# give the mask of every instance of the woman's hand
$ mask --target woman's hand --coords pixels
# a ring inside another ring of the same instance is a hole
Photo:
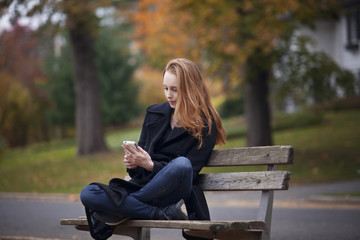
[[[126,144],[123,144],[122,147],[123,148],[125,153],[124,162],[125,166],[130,169],[133,169],[139,166],[144,168],[149,171],[153,171],[154,164],[149,154],[139,146],[138,145],[137,150]]]

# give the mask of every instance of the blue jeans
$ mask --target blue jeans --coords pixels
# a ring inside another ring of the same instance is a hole
[[[186,201],[190,198],[193,178],[192,167],[190,160],[184,157],[178,157],[169,162],[162,170],[158,172],[150,182],[138,191],[131,194],[126,197],[120,207],[114,205],[105,192],[98,185],[89,185],[84,188],[80,194],[80,198],[84,206],[90,209],[110,215],[121,216],[125,216],[138,219],[153,219],[157,208],[167,206],[175,203],[182,199]]]

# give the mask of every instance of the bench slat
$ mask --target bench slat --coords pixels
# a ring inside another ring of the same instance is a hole
[[[265,229],[265,224],[263,221],[253,220],[229,221],[210,221],[174,220],[129,220],[117,226],[122,227],[134,227],[157,228],[161,228],[184,229],[199,230],[220,231],[225,231],[232,230],[243,231],[251,229]],[[88,224],[86,218],[76,218],[72,219],[62,219],[60,223],[63,225],[73,225],[78,226],[79,229],[85,229]]]
[[[196,184],[202,187],[203,191],[221,191],[238,190],[242,191],[265,190],[287,190],[289,185],[290,176],[290,172],[286,171],[262,171],[258,172],[248,172],[226,173],[222,173],[200,174],[197,179]]]
[[[222,150],[213,150],[212,154],[207,164],[207,167],[228,166],[238,166],[261,165],[269,165],[273,164],[277,165],[284,164],[292,164],[293,162],[294,151],[292,146],[265,146],[263,147],[253,147],[237,148]]]
[[[186,221],[182,220],[130,220],[125,222],[120,226],[135,227],[160,228],[185,229],[203,230],[220,231],[237,230],[260,229],[265,229],[265,223],[261,221],[254,221],[256,220],[250,221],[194,221],[190,220]]]

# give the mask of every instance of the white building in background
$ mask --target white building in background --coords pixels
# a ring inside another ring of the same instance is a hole
[[[313,29],[306,27],[301,28],[297,30],[296,35],[304,35],[309,37],[314,40],[316,44],[312,49],[314,51],[321,51],[325,53],[330,57],[342,68],[351,71],[355,76],[359,87],[360,81],[360,0],[342,0],[344,1],[342,13],[337,18],[327,19],[318,19],[315,23],[315,28]],[[294,103],[293,99],[289,96],[286,100],[285,107],[285,112],[293,112],[297,111],[299,106]],[[360,92],[360,89],[355,86],[355,91],[359,96]],[[338,94],[341,98],[342,93],[339,88]],[[313,99],[308,99],[311,104]]]
[[[321,20],[316,21],[314,31],[308,28],[304,28],[299,31],[299,34],[309,36],[317,42],[314,50],[324,52],[329,56],[336,61],[338,65],[345,69],[352,71],[359,82],[360,80],[360,0],[345,0],[344,5],[343,14],[338,17],[337,19]]]

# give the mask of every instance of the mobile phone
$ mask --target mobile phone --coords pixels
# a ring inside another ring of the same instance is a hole
[[[137,146],[138,146],[136,142],[134,141],[123,141],[123,144],[126,144],[132,147],[136,150],[138,151]]]

